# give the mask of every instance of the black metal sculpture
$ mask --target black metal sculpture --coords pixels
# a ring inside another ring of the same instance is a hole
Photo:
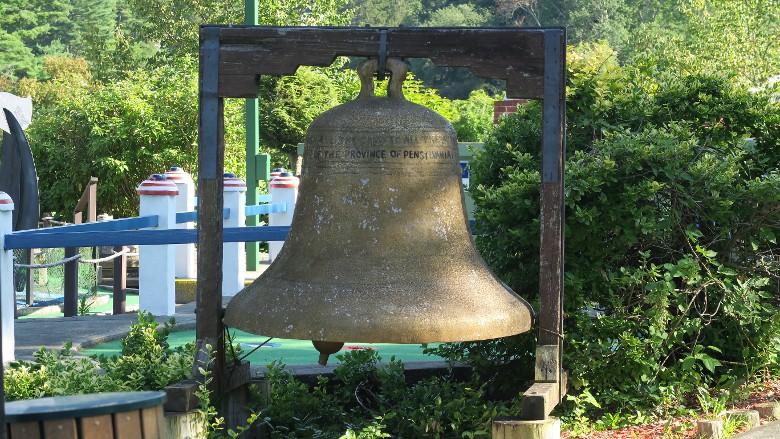
[[[39,196],[37,175],[31,150],[29,144],[21,126],[12,112],[7,109],[3,108],[3,112],[8,126],[8,132],[3,132],[2,148],[0,158],[0,191],[6,192],[14,202],[14,208],[12,218],[12,231],[24,230],[37,228],[39,216]],[[14,269],[14,283],[16,291],[23,291],[27,289],[29,297],[32,280],[29,270],[23,269],[19,270]],[[26,264],[31,262],[31,255],[28,250],[17,255],[19,262]],[[28,296],[28,302],[32,301]]]
[[[0,191],[6,192],[12,199],[15,205],[13,213],[13,230],[24,230],[37,228],[39,216],[39,197],[37,175],[31,150],[26,137],[14,114],[7,109],[3,109],[10,133],[3,132],[2,151],[0,158]]]

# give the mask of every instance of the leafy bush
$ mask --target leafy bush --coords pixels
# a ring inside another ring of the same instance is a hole
[[[574,391],[590,391],[596,403],[587,408],[625,414],[647,409],[673,410],[680,395],[703,385],[723,385],[779,365],[780,319],[777,315],[779,275],[777,236],[780,232],[780,185],[777,118],[780,109],[767,93],[748,91],[725,78],[701,74],[684,76],[621,67],[607,46],[579,47],[569,54],[567,107],[565,313],[565,367],[570,370]],[[525,298],[538,303],[541,112],[539,103],[531,103],[505,119],[472,163],[472,194],[481,235],[476,239],[483,256],[503,280]],[[532,357],[531,345],[523,336],[479,344],[448,345],[451,355],[474,363],[482,375],[526,378],[509,359]],[[483,362],[493,356],[498,362]]]
[[[170,384],[184,380],[191,375],[194,358],[194,344],[190,343],[172,349],[167,342],[167,338],[175,323],[174,319],[164,323],[164,327],[158,330],[158,325],[153,316],[145,312],[140,312],[137,323],[131,326],[129,333],[122,339],[121,344],[122,348],[121,355],[111,357],[101,356],[97,358],[107,377],[119,381],[124,381],[126,385],[135,390],[147,390],[160,389]]]
[[[40,181],[42,210],[64,214],[67,221],[91,175],[99,178],[97,187],[99,210],[121,218],[137,214],[139,200],[135,188],[152,173],[164,173],[170,166],[180,166],[192,174],[197,175],[197,127],[198,113],[197,66],[193,61],[183,60],[178,63],[128,73],[127,78],[104,85],[93,84],[87,74],[63,63],[47,63],[52,69],[67,67],[73,71],[66,81],[27,82],[21,85],[34,96],[36,110],[28,134]],[[237,100],[226,103],[226,168],[242,176],[245,172],[242,108]]]
[[[167,337],[175,322],[172,318],[160,331],[155,330],[158,325],[152,315],[141,311],[137,324],[133,324],[127,336],[122,339],[122,355],[110,357],[103,356],[90,358],[76,357],[69,342],[59,351],[50,351],[42,348],[34,354],[34,361],[12,361],[4,372],[4,384],[7,401],[54,396],[117,391],[157,390],[191,376],[194,357],[194,346],[190,344],[173,349],[168,346]]]
[[[297,144],[302,143],[309,125],[319,114],[339,104],[341,88],[356,77],[340,71],[336,67],[326,68],[301,67],[294,75],[281,77],[263,76],[260,82],[259,117],[261,142],[291,157],[288,166],[293,167]]]
[[[374,350],[359,350],[336,356],[343,362],[335,368],[333,380],[319,376],[317,384],[311,387],[297,380],[278,363],[270,364],[266,378],[270,385],[269,400],[262,414],[273,438],[353,438],[398,437],[433,438],[450,437],[489,437],[490,425],[493,417],[518,411],[499,402],[489,401],[479,384],[472,382],[458,382],[446,377],[435,377],[408,385],[405,380],[403,364],[392,357],[390,362],[380,364],[381,358]]]
[[[22,361],[11,362],[5,370],[4,380],[6,400],[30,399],[43,397],[89,393],[129,390],[123,383],[103,376],[95,362],[87,358],[76,358],[71,350],[72,346],[69,342],[59,351],[49,351],[43,348],[36,352],[32,362]]]
[[[452,104],[455,110],[456,118],[451,121],[456,130],[459,141],[464,142],[482,142],[487,139],[494,128],[493,121],[493,106],[494,102],[498,98],[488,95],[485,91],[477,90],[470,93],[468,99],[464,100],[453,100]]]

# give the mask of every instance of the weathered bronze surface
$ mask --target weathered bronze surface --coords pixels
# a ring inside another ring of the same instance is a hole
[[[400,90],[407,66],[391,58],[387,64],[392,73],[387,97],[373,97],[373,79],[368,75],[376,71],[377,60],[370,60],[358,67],[364,86],[358,99],[327,111],[313,122],[307,134],[299,197],[289,235],[279,256],[257,280],[236,295],[228,305],[224,321],[227,325],[252,333],[275,337],[329,341],[416,343],[489,339],[516,334],[531,329],[532,311],[528,304],[493,275],[475,248],[467,222],[455,130],[443,117],[424,107],[405,101]]]

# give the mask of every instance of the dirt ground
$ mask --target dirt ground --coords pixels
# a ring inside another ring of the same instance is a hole
[[[566,439],[656,439],[697,439],[696,425],[697,417],[675,417],[667,419],[655,421],[644,425],[628,427],[614,430],[595,431],[575,436],[564,431],[560,437]],[[728,409],[751,409],[756,404],[764,402],[772,402],[780,400],[780,379],[773,379],[757,385],[751,390],[747,399],[739,403],[729,406]],[[767,420],[761,419],[761,425],[766,424]]]

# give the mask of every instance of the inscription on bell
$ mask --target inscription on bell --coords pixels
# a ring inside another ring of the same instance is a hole
[[[348,151],[334,150],[319,150],[312,153],[313,159],[321,159],[338,160],[343,159],[358,160],[375,159],[396,158],[420,160],[435,159],[450,159],[454,157],[451,151],[436,151],[414,150],[359,150],[353,149]]]
[[[457,171],[457,142],[453,134],[447,130],[436,130],[410,134],[403,131],[390,130],[380,134],[356,133],[343,133],[325,128],[316,136],[307,138],[303,167],[312,171],[316,169],[325,169],[329,172],[351,174],[358,172],[378,172],[392,174],[410,172],[410,165],[417,172],[439,174],[450,174]]]

